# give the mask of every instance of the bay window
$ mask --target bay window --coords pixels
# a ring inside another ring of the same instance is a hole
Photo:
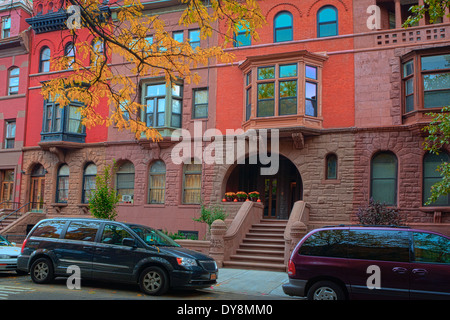
[[[429,112],[429,109],[440,109],[445,106],[449,106],[450,96],[450,54],[443,52],[438,54],[428,51],[422,52],[414,52],[404,57],[402,63],[402,76],[403,108],[404,113],[409,117],[413,114],[419,112]]]
[[[312,54],[305,51],[295,54],[288,53],[276,56],[269,55],[265,60],[259,57],[250,57],[240,66],[244,73],[245,121],[244,128],[253,127],[262,127],[262,122],[266,128],[270,120],[274,126],[276,122],[282,122],[286,125],[300,125],[300,123],[320,128],[322,120],[320,98],[322,65],[326,57],[316,54]]]

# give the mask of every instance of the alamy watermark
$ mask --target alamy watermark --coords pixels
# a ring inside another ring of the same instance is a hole
[[[202,132],[203,122],[197,120],[194,124],[193,136],[189,130],[183,129],[178,129],[173,132],[171,138],[172,141],[180,141],[173,148],[171,152],[171,159],[174,164],[190,163],[199,164],[245,164],[247,159],[249,164],[261,164],[260,175],[273,175],[277,173],[279,168],[279,129],[250,129],[245,132],[241,129],[226,129],[225,136],[219,129],[208,129]]]

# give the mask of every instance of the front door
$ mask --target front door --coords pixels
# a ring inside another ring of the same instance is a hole
[[[7,209],[13,209],[13,203],[12,205],[13,196],[14,174],[14,170],[5,170],[1,172],[1,176],[2,182],[1,186],[0,203],[4,203],[3,204],[2,208]]]
[[[30,201],[32,204],[32,209],[36,210],[40,210],[43,208],[44,198],[45,181],[45,177],[32,177],[31,180],[31,184]]]
[[[278,194],[277,178],[266,178],[265,180],[264,197],[264,218],[276,218],[277,216],[277,192]]]

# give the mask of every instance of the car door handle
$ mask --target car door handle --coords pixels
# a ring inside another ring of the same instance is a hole
[[[428,271],[425,269],[414,269],[413,268],[412,273],[418,275],[423,275],[421,276],[428,274]]]
[[[408,270],[406,268],[400,267],[395,267],[391,270],[394,272],[400,274],[405,274]]]

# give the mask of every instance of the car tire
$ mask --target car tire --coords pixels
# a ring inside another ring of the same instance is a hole
[[[308,300],[345,300],[346,296],[344,290],[339,285],[334,282],[330,281],[319,281],[311,286],[308,292],[307,296]]]
[[[38,284],[43,284],[51,282],[54,278],[53,264],[52,263],[49,259],[45,258],[38,258],[38,259],[34,261],[30,269],[30,274],[32,281]]]
[[[153,266],[145,269],[141,274],[139,278],[139,284],[140,288],[145,294],[152,295],[161,295],[167,292],[169,288],[169,282],[167,274],[164,270],[159,267]]]

